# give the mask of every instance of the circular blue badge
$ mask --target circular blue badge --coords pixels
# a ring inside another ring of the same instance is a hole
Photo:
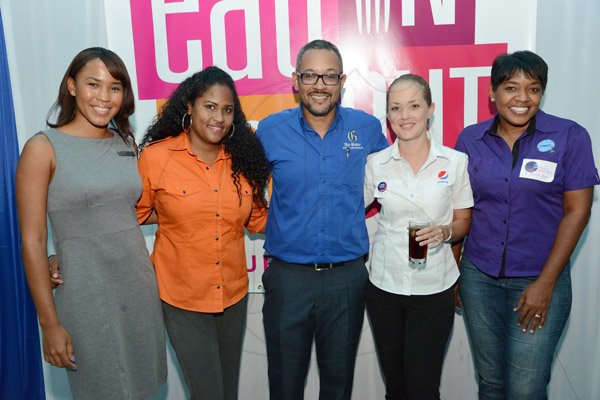
[[[555,147],[555,143],[552,139],[546,139],[541,141],[537,144],[537,149],[541,152],[548,152],[554,149]]]
[[[387,183],[385,182],[380,182],[377,187],[377,188],[379,192],[383,192],[385,191],[387,187]]]
[[[534,161],[529,161],[525,166],[525,170],[528,172],[535,172],[538,168],[538,164]]]

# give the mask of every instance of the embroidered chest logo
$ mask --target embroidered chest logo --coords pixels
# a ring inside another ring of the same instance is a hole
[[[357,138],[356,132],[354,130],[350,130],[347,135],[348,141],[352,143],[356,142]]]
[[[348,159],[351,151],[357,150],[361,150],[364,148],[362,144],[363,143],[358,142],[358,136],[355,130],[350,130],[347,134],[347,139],[348,141],[344,143],[343,148],[344,152],[345,150],[346,158]]]

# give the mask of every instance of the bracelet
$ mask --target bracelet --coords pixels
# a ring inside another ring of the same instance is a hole
[[[452,236],[452,232],[453,233],[451,224],[448,225],[449,230],[449,234],[447,238],[444,239],[444,242],[449,242]]]

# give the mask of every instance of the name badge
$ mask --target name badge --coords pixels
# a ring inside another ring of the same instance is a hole
[[[524,159],[522,165],[519,176],[522,178],[535,180],[548,183],[553,181],[555,175],[557,164],[553,162],[544,160],[528,159]]]
[[[120,157],[121,156],[135,157],[136,155],[134,151],[117,151],[117,153]]]

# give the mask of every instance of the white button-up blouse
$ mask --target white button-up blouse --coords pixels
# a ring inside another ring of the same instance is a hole
[[[378,228],[372,239],[372,246],[370,268],[370,280],[377,287],[387,292],[404,295],[425,295],[439,293],[451,287],[457,280],[459,272],[449,244],[444,242],[440,246],[428,249],[426,268],[418,269],[410,268],[408,260],[408,224],[410,219],[425,219],[430,221],[432,225],[443,225],[452,223],[454,209],[465,209],[473,206],[473,198],[467,170],[468,157],[462,153],[438,144],[432,138],[428,159],[415,175],[407,161],[399,153],[397,142],[382,151],[370,155],[367,160],[364,188],[365,205],[369,205],[375,198],[381,204],[381,210],[378,216]]]

